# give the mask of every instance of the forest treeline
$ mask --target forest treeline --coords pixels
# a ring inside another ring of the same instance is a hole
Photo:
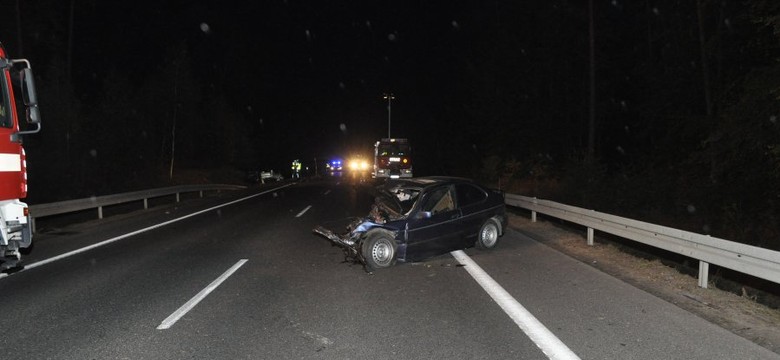
[[[514,35],[500,46],[488,42],[481,44],[479,60],[474,60],[472,90],[462,95],[470,117],[462,124],[472,127],[467,140],[479,147],[482,168],[470,171],[494,183],[500,178],[504,185],[529,195],[760,246],[780,251],[780,46],[780,3],[772,1],[647,1],[598,3],[595,19],[595,154],[588,153],[589,73],[588,15],[585,8],[573,7],[566,11],[553,7],[507,32],[509,15],[501,27],[485,28],[485,39],[498,39],[490,31],[503,31]],[[498,72],[481,72],[477,62],[506,70]],[[539,35],[530,44],[524,33]],[[492,141],[480,143],[478,138],[486,138]]]
[[[0,2],[0,40],[13,56],[30,58],[36,73],[44,130],[25,139],[30,171],[30,203],[112,193],[169,184],[185,169],[204,169],[216,174],[235,173],[287,157],[274,153],[283,148],[327,141],[333,129],[358,128],[344,118],[360,111],[348,108],[359,95],[377,97],[389,87],[397,96],[397,131],[412,140],[417,174],[463,175],[515,186],[530,195],[780,250],[780,3],[773,0],[740,1],[700,0],[593,1],[592,17],[586,1],[557,0],[538,2],[493,1],[454,5],[447,1],[388,5],[384,12],[366,11],[369,5],[333,20],[353,19],[342,28],[357,34],[350,38],[303,22],[329,15],[318,2],[280,2],[263,21],[276,21],[269,31],[230,37],[241,45],[219,45],[187,3],[167,2],[140,14],[133,28],[114,24],[109,14],[141,12],[142,6],[83,1]],[[335,125],[323,128],[314,119],[333,119]],[[264,121],[256,112],[277,107]],[[314,45],[336,38],[340,47]],[[422,25],[443,24],[432,31]],[[348,69],[362,73],[350,79]],[[192,20],[173,23],[172,17]],[[295,141],[281,135],[295,133]],[[285,41],[270,42],[275,35]]]

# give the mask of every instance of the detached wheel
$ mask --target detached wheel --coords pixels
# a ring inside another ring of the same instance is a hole
[[[489,219],[481,226],[475,246],[480,249],[492,249],[497,245],[499,237],[499,230],[498,226],[494,220]]]
[[[375,231],[369,234],[363,243],[361,248],[363,257],[368,268],[375,269],[387,268],[395,264],[396,258],[396,250],[397,246],[395,240],[389,235],[387,233]]]

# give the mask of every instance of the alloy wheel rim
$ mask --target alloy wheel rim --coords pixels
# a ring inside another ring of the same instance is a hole
[[[482,243],[486,246],[491,246],[495,244],[498,236],[497,235],[497,230],[494,225],[490,224],[490,225],[486,226],[483,229],[481,235],[482,239]]]

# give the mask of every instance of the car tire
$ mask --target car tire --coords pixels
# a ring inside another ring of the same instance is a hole
[[[497,244],[499,239],[500,232],[499,227],[496,222],[492,219],[488,219],[481,227],[478,234],[477,239],[475,246],[480,249],[490,249],[494,248]]]
[[[395,241],[390,235],[385,232],[377,231],[369,233],[366,239],[363,243],[361,247],[362,254],[366,265],[369,269],[375,270],[389,267],[395,264],[396,260],[396,255],[397,245]]]

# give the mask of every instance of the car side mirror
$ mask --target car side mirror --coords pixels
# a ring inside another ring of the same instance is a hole
[[[39,132],[41,128],[41,118],[35,86],[33,73],[26,60],[20,60],[28,65],[28,66],[20,71],[22,81],[21,82],[23,101],[26,107],[26,114],[27,122],[36,126],[36,128],[31,130],[19,131],[18,135],[33,134]]]

